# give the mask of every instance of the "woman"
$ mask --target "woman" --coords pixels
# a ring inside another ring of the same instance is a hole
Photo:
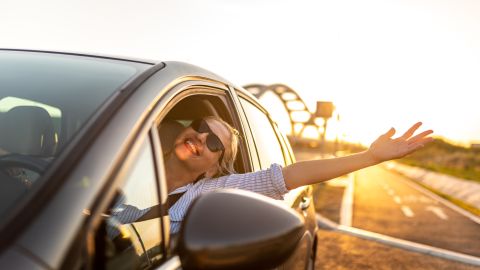
[[[427,136],[434,132],[430,129],[413,137],[414,132],[421,126],[420,122],[415,124],[399,138],[391,139],[396,130],[392,128],[373,142],[369,149],[363,152],[344,157],[318,160],[302,161],[284,167],[273,163],[269,169],[245,174],[235,174],[233,168],[238,146],[238,132],[226,122],[216,117],[207,117],[195,121],[176,137],[172,151],[165,158],[165,166],[169,196],[181,195],[177,202],[173,204],[169,210],[172,233],[177,232],[191,202],[200,194],[222,188],[235,188],[244,189],[263,194],[275,199],[282,199],[284,194],[290,190],[305,185],[314,184],[341,176],[348,173],[389,160],[403,157],[417,150],[433,139]]]

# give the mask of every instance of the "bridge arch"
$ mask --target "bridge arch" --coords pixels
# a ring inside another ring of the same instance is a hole
[[[270,85],[256,84],[250,84],[244,86],[245,89],[255,96],[260,99],[261,96],[267,92],[271,92],[277,96],[281,101],[283,105],[289,116],[289,120],[291,125],[291,136],[296,139],[301,138],[301,136],[307,125],[308,126],[314,126],[318,132],[318,127],[315,122],[315,115],[310,112],[306,104],[303,99],[299,96],[297,92],[288,86],[283,84],[274,84]],[[296,132],[295,126],[298,126],[298,124],[302,124],[302,127],[299,132]]]

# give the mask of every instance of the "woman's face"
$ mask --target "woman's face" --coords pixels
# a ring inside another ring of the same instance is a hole
[[[207,147],[206,142],[208,133],[199,133],[191,127],[187,127],[178,135],[175,141],[174,151],[177,158],[185,168],[186,172],[198,175],[206,173],[206,176],[211,176],[216,173],[222,151],[213,152]],[[230,135],[228,129],[221,123],[212,119],[205,120],[206,121],[210,129],[220,140],[225,148],[228,148],[230,141]]]

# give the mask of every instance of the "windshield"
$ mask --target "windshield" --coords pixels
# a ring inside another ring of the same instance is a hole
[[[94,113],[120,86],[151,66],[152,65],[126,61],[81,56],[47,53],[12,51],[0,51],[0,196],[0,219],[24,196],[49,165],[61,151],[82,128],[86,122]]]

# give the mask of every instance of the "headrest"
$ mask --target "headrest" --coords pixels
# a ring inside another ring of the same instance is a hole
[[[174,120],[167,119],[162,121],[159,128],[158,129],[160,139],[163,153],[165,153],[170,152],[173,148],[175,141],[176,138],[185,128],[182,124]]]
[[[52,119],[46,110],[42,108],[34,106],[18,106],[5,113],[1,123],[0,147],[11,153],[15,153],[27,155],[33,155],[48,156],[53,154],[53,148],[55,143],[54,138],[54,129]]]

